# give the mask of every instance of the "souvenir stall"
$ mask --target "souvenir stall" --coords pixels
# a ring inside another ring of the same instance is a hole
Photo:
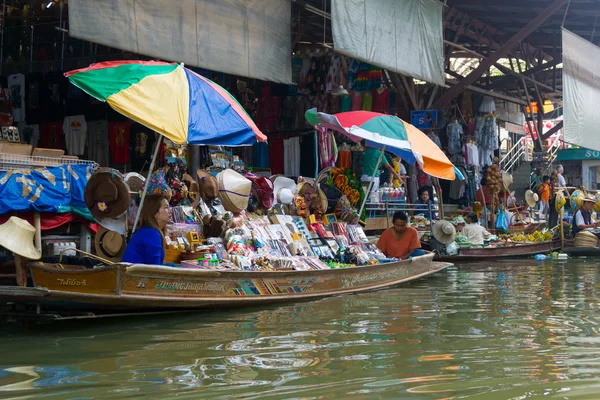
[[[363,231],[357,224],[359,215],[356,211],[365,197],[358,180],[348,171],[327,166],[317,179],[300,179],[299,184],[284,176],[262,177],[248,173],[240,173],[244,166],[229,163],[226,152],[210,151],[212,170],[201,169],[193,176],[187,175],[179,154],[163,168],[153,171],[142,188],[140,205],[133,220],[132,234],[136,231],[139,215],[144,205],[144,198],[150,194],[160,194],[169,199],[172,213],[165,237],[166,247],[165,262],[193,268],[257,270],[288,269],[323,269],[355,266],[389,261],[374,245],[369,244]],[[166,128],[163,119],[168,119],[170,110],[155,110],[149,99],[155,88],[143,86],[143,79],[138,85],[134,108],[130,97],[119,95],[131,89],[126,87],[115,94],[103,97],[114,108],[133,119],[151,126],[173,142],[230,146],[243,145],[266,139],[245,113],[223,89],[175,64],[139,62],[120,66],[130,69],[129,73],[152,73],[152,69],[173,65],[172,79],[177,81],[181,69],[189,86],[202,85],[206,91],[194,93],[190,96],[206,96],[205,101],[194,102],[199,109],[182,113],[199,120],[189,122],[187,130],[175,125]],[[91,75],[106,73],[108,77],[115,67],[111,63],[88,70],[79,70],[67,75],[72,82],[89,93],[99,93],[97,80],[90,79]],[[105,229],[121,234],[123,224],[114,222],[123,215],[104,214],[109,207],[94,199],[88,207],[102,213],[95,218]],[[218,132],[231,132],[231,129],[219,128],[211,118],[202,118],[197,116],[219,114],[219,107],[225,107],[233,119],[238,121],[237,134],[222,135]],[[330,135],[324,130],[320,143],[329,147]],[[337,192],[330,205],[325,190]],[[200,130],[214,133],[212,135],[200,134]],[[120,255],[121,248],[114,255]]]

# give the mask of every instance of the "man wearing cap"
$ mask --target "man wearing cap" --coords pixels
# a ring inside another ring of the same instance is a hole
[[[592,218],[591,212],[596,201],[592,196],[586,195],[584,199],[583,205],[575,213],[573,218],[574,224],[573,222],[572,232],[573,236],[574,236],[581,231],[589,229],[596,228],[599,224]]]

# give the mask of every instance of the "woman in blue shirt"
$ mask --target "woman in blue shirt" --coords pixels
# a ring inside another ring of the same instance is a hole
[[[167,199],[160,195],[153,194],[146,197],[140,216],[140,227],[134,234],[129,242],[122,258],[122,262],[137,264],[160,265],[164,264],[166,244],[165,239],[166,227],[171,219],[171,210]]]

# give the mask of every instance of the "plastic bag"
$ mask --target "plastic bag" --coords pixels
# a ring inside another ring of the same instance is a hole
[[[506,212],[504,210],[500,210],[497,215],[496,225],[496,229],[501,232],[508,232],[509,228],[509,220],[508,220]]]

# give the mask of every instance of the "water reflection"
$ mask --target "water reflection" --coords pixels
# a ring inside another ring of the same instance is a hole
[[[598,274],[596,261],[586,260],[563,263],[490,263],[453,268],[444,273],[394,289],[268,308],[120,320],[57,324],[28,330],[13,326],[0,328],[0,398],[157,398],[271,398],[450,398],[521,399],[542,396],[553,398],[597,398],[600,382]]]

